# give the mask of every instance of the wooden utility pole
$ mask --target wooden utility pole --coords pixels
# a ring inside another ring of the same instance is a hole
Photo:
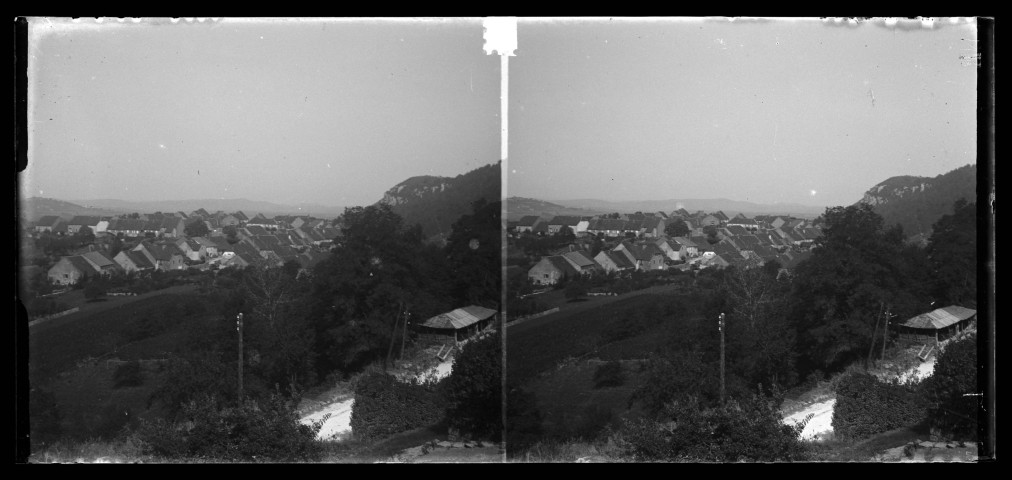
[[[400,321],[400,313],[398,313],[398,317],[396,317],[393,323],[393,329],[392,329],[390,341],[388,345],[388,352],[385,358],[384,363],[384,371],[386,371],[388,365],[392,360],[392,353],[396,338],[396,329]],[[403,310],[402,304],[399,312]]]
[[[239,405],[242,406],[243,396],[243,339],[243,313],[238,313],[237,318],[238,344],[238,397]]]
[[[884,325],[882,351],[881,355],[881,359],[885,359],[886,350],[888,338],[888,328],[889,322],[892,316],[891,311],[891,304],[886,310],[885,317],[885,321]]]
[[[872,357],[873,353],[879,324],[880,323],[884,305],[880,301],[880,311],[876,318],[876,322],[871,339],[871,344],[869,348],[869,351],[866,362],[866,370],[871,367]]]
[[[725,400],[725,332],[724,334],[725,326],[725,314],[721,313],[719,317],[720,345],[720,397],[721,405],[723,405]]]
[[[404,324],[401,347],[400,352],[400,358],[403,359],[407,333],[408,329],[408,323],[410,315],[406,310],[404,313]]]

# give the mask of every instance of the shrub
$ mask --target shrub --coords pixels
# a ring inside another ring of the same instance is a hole
[[[86,286],[84,288],[84,297],[90,301],[94,301],[106,296],[107,290],[106,285],[96,282],[91,282]]]
[[[138,433],[150,452],[168,457],[194,457],[240,461],[314,461],[320,459],[323,445],[315,438],[322,425],[322,420],[311,425],[301,424],[293,405],[277,394],[272,394],[263,401],[246,400],[240,407],[221,407],[213,397],[206,397],[187,403],[182,410],[185,421],[172,423],[160,419],[153,422],[142,421]]]
[[[451,376],[447,380],[447,409],[446,413],[450,426],[458,429],[464,434],[478,437],[498,439],[501,435],[502,427],[502,350],[501,337],[498,331],[480,338],[470,341],[454,359]]]
[[[368,441],[413,429],[432,425],[437,423],[443,418],[444,404],[434,383],[406,383],[398,381],[395,377],[381,372],[373,372],[361,377],[356,386],[351,419],[351,427],[356,437]]]
[[[836,389],[836,402],[834,407],[832,424],[835,435],[842,438],[859,439],[898,428],[916,424],[925,418],[926,405],[916,386],[884,383],[872,375],[864,372],[854,372],[842,379]]]
[[[42,298],[37,297],[30,300],[27,307],[30,318],[34,318],[51,315],[57,313],[62,312],[68,309],[67,305],[61,302],[56,301],[52,299]]]
[[[140,362],[136,360],[119,365],[113,375],[114,388],[139,386],[143,384],[144,378]]]
[[[574,281],[566,285],[564,293],[565,297],[570,301],[574,301],[587,295],[587,289],[583,282],[579,281]]]
[[[976,336],[972,335],[948,345],[936,360],[933,374],[924,384],[932,427],[937,429],[945,436],[961,439],[976,439],[978,408],[978,397],[964,395],[967,393],[979,391],[977,383],[977,349]]]
[[[618,441],[625,453],[637,459],[727,462],[748,461],[792,461],[805,460],[809,453],[800,438],[805,422],[795,426],[783,424],[776,400],[757,394],[741,400],[730,399],[723,407],[705,409],[692,397],[667,404],[662,415],[656,419],[641,419],[637,421],[626,421],[618,434]]]
[[[625,380],[622,370],[622,366],[619,361],[613,360],[598,366],[593,377],[594,383],[594,388],[614,387],[623,385]]]

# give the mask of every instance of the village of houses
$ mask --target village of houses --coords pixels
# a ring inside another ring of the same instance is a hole
[[[693,213],[680,209],[667,214],[663,212],[601,215],[594,217],[562,216],[546,219],[536,216],[525,216],[514,222],[509,222],[510,238],[514,240],[525,235],[556,235],[564,228],[570,229],[574,238],[572,242],[541,258],[528,272],[529,281],[537,285],[554,285],[562,280],[598,272],[654,271],[671,269],[686,270],[718,269],[733,266],[741,267],[760,266],[775,260],[784,270],[789,270],[809,256],[815,239],[821,235],[821,227],[811,220],[775,215],[759,215],[749,218],[740,213],[731,219],[721,211],[711,214],[700,211]],[[682,236],[671,236],[666,233],[667,227],[680,220],[684,222],[688,233]],[[594,238],[602,240],[600,251],[593,255]]]
[[[30,229],[30,235],[74,235],[84,228],[92,229],[95,241],[59,259],[48,270],[48,278],[53,285],[66,286],[75,284],[87,276],[134,272],[169,271],[190,269],[207,270],[244,267],[255,264],[279,266],[295,260],[304,271],[324,259],[334,239],[341,235],[340,229],[330,221],[303,216],[277,216],[270,219],[259,213],[251,219],[242,212],[226,213],[219,211],[211,214],[202,208],[188,214],[183,212],[123,215],[116,217],[78,216],[68,219],[57,216],[42,216]],[[188,236],[185,231],[195,222],[204,222],[207,234],[200,236]],[[114,253],[111,240],[114,236],[122,242],[118,252]]]

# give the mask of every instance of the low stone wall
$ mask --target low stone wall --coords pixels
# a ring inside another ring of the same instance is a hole
[[[29,322],[29,327],[33,326],[46,321],[64,316],[79,311],[79,307],[75,307],[68,310],[54,314],[43,317],[38,318]]]
[[[510,326],[519,324],[523,322],[544,316],[554,313],[559,312],[559,306],[551,309],[535,314],[530,315],[519,318],[506,324],[507,329]]]

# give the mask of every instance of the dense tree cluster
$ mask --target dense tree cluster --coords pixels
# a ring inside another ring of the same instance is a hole
[[[928,264],[925,252],[916,246],[904,244],[902,228],[898,226],[886,227],[881,217],[866,203],[853,206],[828,208],[824,216],[825,226],[810,259],[799,265],[794,279],[792,319],[798,332],[800,349],[804,369],[837,370],[854,361],[865,358],[875,337],[882,336],[878,328],[890,314],[903,319],[922,313],[930,306]]]

